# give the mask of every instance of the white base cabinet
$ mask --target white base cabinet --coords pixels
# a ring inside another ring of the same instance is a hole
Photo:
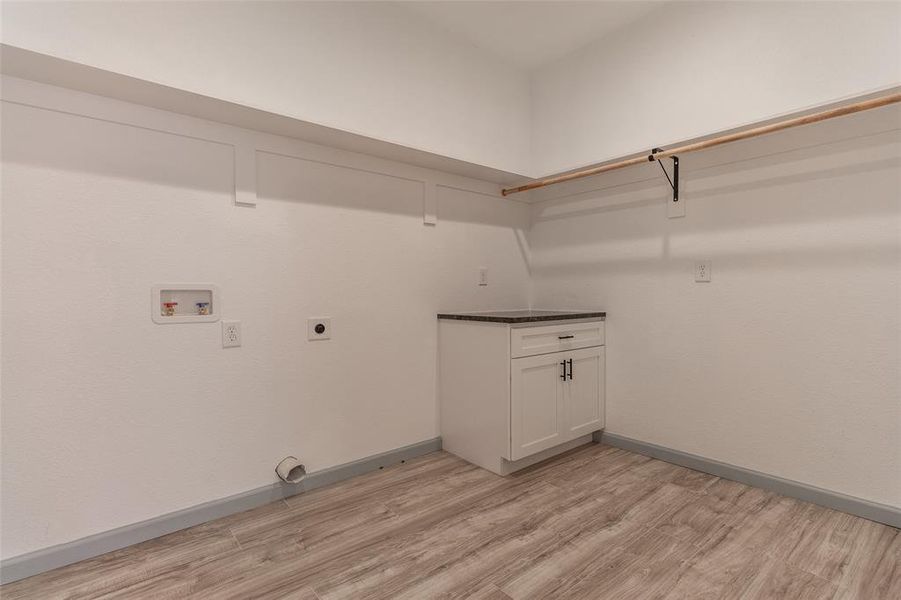
[[[444,449],[496,473],[505,475],[590,439],[590,434],[604,428],[605,369],[604,321],[595,319],[518,325],[458,320],[439,320],[439,379],[440,427]]]
[[[513,359],[511,371],[511,460],[517,460],[603,428],[604,346],[568,352],[563,352]]]

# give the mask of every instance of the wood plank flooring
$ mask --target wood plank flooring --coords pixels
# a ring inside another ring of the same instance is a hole
[[[474,600],[581,599],[799,599],[872,600],[901,598],[901,534],[897,529],[608,446],[589,444],[504,479],[440,451],[419,459],[3,586],[0,595],[4,600],[74,598],[287,598],[296,600],[469,598]]]

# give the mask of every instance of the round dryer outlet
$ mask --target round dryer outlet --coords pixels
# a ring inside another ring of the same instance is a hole
[[[319,317],[317,318],[308,318],[307,322],[308,340],[326,340],[331,338],[331,328],[330,317]]]

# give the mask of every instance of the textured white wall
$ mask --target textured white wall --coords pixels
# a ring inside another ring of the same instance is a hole
[[[485,184],[46,87],[5,81],[4,92],[76,115],[3,103],[2,555],[9,557],[267,484],[276,459],[295,452],[314,470],[435,436],[435,313],[439,308],[482,309],[525,305],[529,281],[523,233],[529,217],[523,205],[457,189],[494,190]],[[664,219],[662,178],[652,165],[550,190],[533,214],[533,305],[608,309],[608,413],[609,431],[901,507],[899,162],[899,113],[883,111],[684,158],[688,218]],[[340,5],[233,3],[213,12],[209,3],[3,4],[3,41],[108,69],[508,170],[527,171],[529,108],[525,78],[428,28],[417,29],[377,7]],[[897,4],[767,4],[704,3],[656,10],[645,30],[626,30],[534,80],[536,172],[566,168],[888,85],[898,80]],[[228,318],[244,322],[244,348],[220,349],[218,325],[155,326],[147,311],[151,284],[178,280],[219,282]],[[258,154],[260,202],[256,210],[232,206],[232,147],[203,139],[256,141],[273,151]],[[438,227],[422,226],[421,178],[441,181]],[[305,342],[305,317],[331,314],[335,338],[326,344]],[[713,259],[713,283],[692,282],[692,261]],[[490,266],[492,286],[476,288],[475,269]]]
[[[537,176],[590,164],[743,125],[814,106],[901,84],[901,3],[895,2],[670,2],[636,22],[532,74],[532,174]]]
[[[2,114],[2,279],[2,553],[6,558],[272,483],[275,463],[289,453],[300,457],[314,471],[436,436],[436,313],[443,309],[485,309],[527,305],[529,282],[521,237],[529,218],[527,205],[486,195],[494,186],[380,160],[250,132],[19,80],[4,80]],[[156,282],[218,282],[226,318],[243,321],[243,348],[222,350],[219,324],[157,325],[150,320],[150,287]],[[259,204],[253,209],[233,205],[233,148],[205,140],[242,140],[276,152],[258,154]],[[423,189],[418,177],[440,182],[438,226],[423,225]],[[306,317],[324,315],[333,317],[332,341],[307,342]],[[491,285],[476,286],[478,266],[490,267]],[[71,114],[23,106],[17,101],[53,107]],[[139,128],[97,119],[126,120]]]
[[[3,1],[2,6],[2,38],[5,43],[135,77],[368,136],[512,172],[528,173],[530,124],[528,75],[399,7],[377,2],[151,1],[75,1],[57,2]]]
[[[896,2],[669,2],[647,16],[531,73],[510,65],[400,7],[378,2],[134,1],[27,2],[10,0],[1,3],[3,42],[124,74],[507,171],[537,177],[741,125],[901,83],[900,4]]]
[[[546,200],[534,205],[531,239],[534,306],[607,309],[607,428],[611,432],[893,506],[901,506],[901,133],[901,109],[888,108],[681,157],[687,217],[666,219],[667,185],[657,165],[650,164],[544,190]],[[694,261],[712,260],[712,282],[694,283]]]

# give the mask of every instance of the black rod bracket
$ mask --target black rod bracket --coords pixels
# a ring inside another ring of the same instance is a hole
[[[679,202],[679,160],[678,156],[672,156],[673,166],[673,177],[671,178],[664,166],[655,156],[657,153],[662,152],[662,148],[653,148],[647,160],[654,162],[655,160],[660,166],[670,185],[673,190],[673,202]]]

